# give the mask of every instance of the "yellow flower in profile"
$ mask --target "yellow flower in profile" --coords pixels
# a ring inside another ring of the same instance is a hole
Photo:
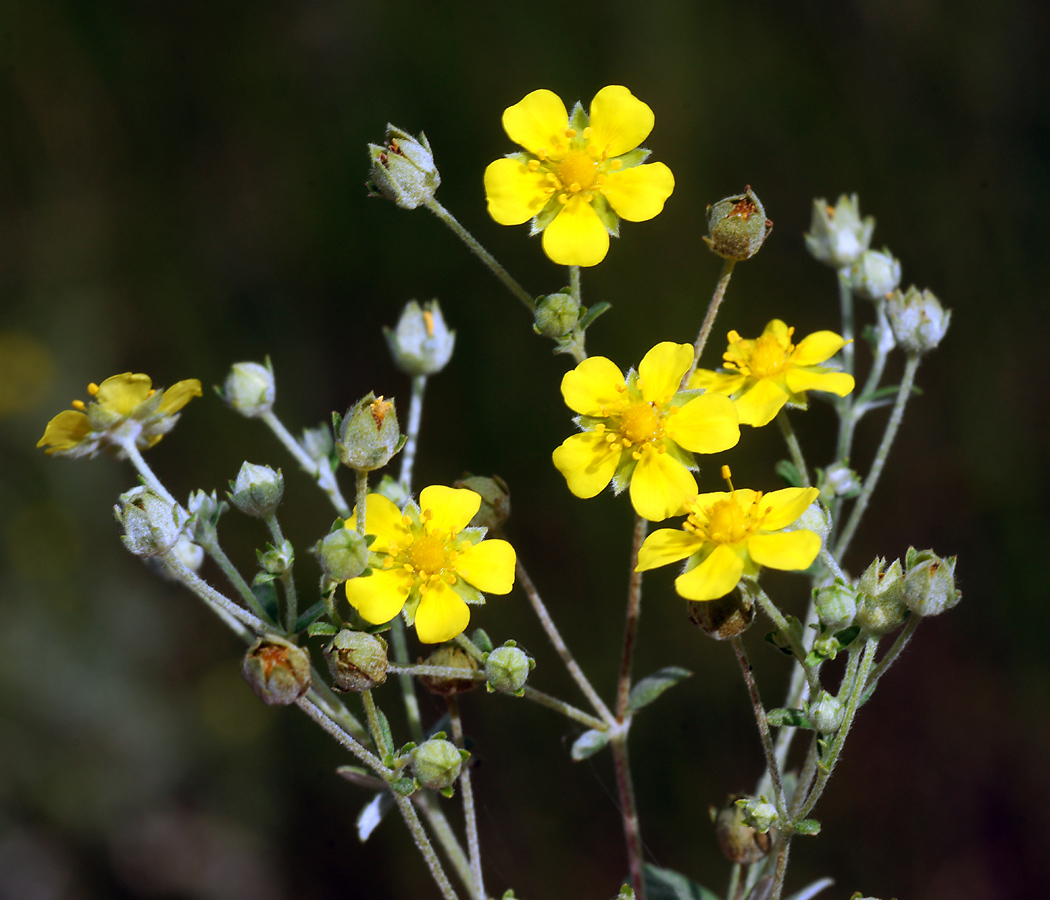
[[[612,482],[616,494],[629,487],[633,507],[639,515],[654,522],[679,513],[686,498],[697,493],[696,483],[689,470],[697,469],[692,453],[714,454],[735,446],[739,439],[738,416],[730,399],[713,392],[679,391],[680,384],[692,363],[693,346],[664,341],[651,349],[642,360],[637,371],[631,370],[626,377],[614,363],[603,357],[589,357],[563,377],[561,389],[566,405],[581,415],[575,420],[584,432],[569,438],[553,452],[553,462],[565,478],[571,492],[580,498],[591,498]]]
[[[650,152],[638,146],[651,132],[655,118],[650,107],[632,95],[626,87],[615,85],[601,89],[592,101],[588,116],[577,102],[570,116],[560,97],[548,90],[535,90],[503,113],[503,124],[508,137],[526,150],[489,164],[484,177],[489,212],[500,225],[520,225],[532,219],[532,234],[543,233],[543,250],[556,264],[593,267],[604,259],[609,247],[609,235],[618,236],[619,218],[641,222],[657,216],[675,187],[672,171],[663,163],[642,164]]]
[[[420,492],[418,505],[410,501],[401,512],[393,502],[378,493],[367,495],[365,531],[376,538],[371,547],[371,574],[344,582],[347,600],[371,624],[384,624],[403,611],[409,624],[415,624],[419,639],[426,644],[447,641],[464,632],[470,620],[468,605],[485,603],[481,592],[507,594],[514,585],[516,554],[506,540],[483,540],[486,529],[466,526],[480,509],[481,496],[472,490],[431,485]],[[355,530],[357,510],[344,527]]]
[[[818,390],[845,396],[856,387],[853,376],[819,364],[825,362],[843,347],[847,341],[831,331],[820,331],[809,335],[796,345],[792,343],[794,330],[778,319],[770,321],[757,339],[743,340],[735,330],[728,333],[729,346],[723,356],[725,372],[697,369],[690,381],[690,387],[701,388],[731,396],[736,405],[741,423],[757,427],[768,424],[786,404],[806,408],[806,390]]]
[[[743,577],[756,577],[761,566],[785,570],[800,570],[809,568],[821,549],[821,538],[809,530],[782,531],[800,517],[819,495],[818,488],[784,488],[767,494],[747,489],[703,494],[690,498],[686,505],[688,517],[680,529],[659,529],[648,536],[641,546],[636,571],[644,571],[688,558],[686,569],[675,581],[676,591],[686,599],[698,601],[714,600],[731,592]]]
[[[48,455],[75,457],[96,454],[103,443],[119,447],[133,443],[140,450],[150,448],[175,426],[180,410],[193,398],[202,395],[199,379],[182,380],[166,390],[153,390],[150,377],[144,374],[123,373],[106,379],[101,385],[89,384],[87,389],[92,398],[88,403],[78,400],[73,402],[74,409],[61,412],[49,422],[37,447],[45,447]]]

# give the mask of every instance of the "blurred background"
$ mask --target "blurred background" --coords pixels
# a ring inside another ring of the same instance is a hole
[[[285,469],[284,529],[300,549],[299,584],[307,592],[319,573],[304,549],[329,529],[333,510],[261,425],[234,417],[210,391],[234,361],[273,358],[279,416],[297,433],[373,390],[407,404],[408,380],[389,363],[381,333],[409,299],[438,298],[459,339],[454,360],[428,387],[417,486],[496,472],[509,482],[514,510],[507,532],[600,691],[611,697],[618,662],[632,518],[626,498],[573,499],[548,455],[574,429],[557,387],[570,361],[532,332],[529,315],[432,215],[366,197],[366,142],[381,142],[387,121],[430,138],[443,181],[438,198],[536,295],[566,283],[524,228],[500,228],[485,213],[482,169],[513,148],[499,125],[503,109],[540,86],[585,103],[605,84],[626,84],[657,116],[647,147],[676,174],[676,191],[657,220],[624,226],[604,263],[583,273],[584,302],[614,306],[588,333],[588,349],[631,366],[658,340],[693,341],[720,265],[702,244],[705,205],[752,185],[776,226],[760,255],[738,267],[706,359],[713,364],[730,327],[753,337],[771,317],[783,317],[802,334],[838,325],[835,277],[803,248],[814,198],[855,192],[910,283],[933,290],[955,312],[945,344],[928,358],[874,503],[845,563],[857,573],[875,556],[901,557],[909,544],[957,555],[962,604],[924,626],[860,717],[817,815],[825,832],[794,843],[789,889],[828,874],[837,884],[821,896],[969,900],[1030,897],[1046,879],[1050,674],[1046,653],[1048,237],[1045,219],[1050,151],[1046,5],[1030,0],[685,3],[578,2],[567,7],[342,0],[183,2],[7,0],[0,24],[0,899],[114,898],[423,898],[439,896],[402,825],[392,817],[361,847],[353,823],[367,795],[333,772],[349,759],[296,709],[265,709],[239,677],[240,646],[191,594],[157,578],[121,547],[111,507],[134,473],[111,460],[51,460],[33,446],[51,417],[111,373],[144,371],[160,386],[195,376],[207,387],[148,460],[174,494],[226,488],[244,459]],[[490,893],[512,887],[525,898],[611,898],[627,873],[609,755],[571,763],[572,726],[534,705],[480,692],[464,697]],[[755,783],[762,764],[757,735],[731,651],[690,627],[668,571],[647,579],[636,674],[678,664],[696,673],[639,716],[631,743],[648,858],[722,892],[730,869],[715,845],[707,809]],[[515,637],[538,659],[533,685],[581,703],[518,591],[474,613],[496,641]],[[738,484],[773,490],[782,446],[775,428],[746,432],[739,448],[706,464],[700,485],[717,491],[717,464],[730,462]],[[778,705],[788,670],[757,625],[746,638],[767,705]],[[794,418],[812,465],[830,459],[835,420],[819,401]],[[229,552],[250,574],[262,527],[231,512],[222,532]],[[767,582],[797,615],[805,606],[805,580],[791,575]],[[857,463],[866,468],[886,413],[861,428]],[[442,706],[426,695],[423,715],[436,720]]]

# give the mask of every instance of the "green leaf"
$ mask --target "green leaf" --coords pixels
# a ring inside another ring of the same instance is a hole
[[[414,793],[418,786],[413,778],[403,777],[396,780],[390,784],[391,789],[402,796],[409,796]]]
[[[644,882],[649,900],[721,900],[714,892],[692,881],[684,875],[669,869],[664,869],[648,864],[644,864]]]
[[[582,331],[589,327],[599,316],[611,308],[611,304],[603,301],[587,308],[577,324],[578,329]]]
[[[258,602],[271,618],[276,621],[279,614],[278,598],[276,589],[272,582],[274,577],[259,572],[251,589]]]
[[[294,627],[293,631],[297,633],[312,625],[325,613],[326,609],[325,603],[322,599],[302,613],[296,621]]]
[[[796,466],[791,462],[787,460],[779,460],[775,465],[775,473],[790,487],[797,487],[802,486],[802,480],[799,472]]]
[[[814,819],[802,819],[793,822],[794,829],[796,833],[806,835],[815,835],[820,833],[821,827],[819,822]]]
[[[476,628],[471,639],[474,644],[484,653],[492,652],[493,648],[492,642],[487,633],[482,628]]]
[[[634,685],[630,692],[628,700],[628,710],[632,713],[651,703],[665,691],[677,683],[692,675],[691,671],[678,667],[666,667],[642,679]]]
[[[394,743],[388,719],[381,709],[376,707],[376,717],[378,726],[379,734],[373,736],[382,747],[389,749],[394,747]]]
[[[574,742],[571,751],[571,758],[575,761],[580,761],[593,755],[602,749],[609,741],[609,735],[607,731],[593,729],[585,732]]]
[[[338,629],[334,624],[326,622],[313,622],[307,628],[307,633],[309,637],[324,636],[332,636],[338,633]]]
[[[814,727],[804,710],[788,708],[775,708],[767,711],[767,718],[769,725],[775,727],[789,726],[813,730]]]

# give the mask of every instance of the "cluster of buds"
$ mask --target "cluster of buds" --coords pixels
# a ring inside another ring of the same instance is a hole
[[[773,227],[773,222],[767,218],[763,206],[748,185],[744,194],[728,197],[708,207],[708,236],[703,239],[714,253],[728,260],[740,261],[750,258],[758,252]]]
[[[906,553],[904,564],[898,559],[887,567],[884,559],[876,558],[857,582],[857,612],[855,621],[867,634],[880,635],[888,633],[897,627],[911,614],[926,617],[940,614],[956,605],[962,597],[955,584],[956,557],[941,558],[931,550],[919,551],[912,547]]]

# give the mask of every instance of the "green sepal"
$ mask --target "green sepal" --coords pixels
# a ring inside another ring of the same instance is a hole
[[[850,645],[857,637],[861,630],[860,626],[854,625],[835,633],[834,638],[835,645],[830,647],[822,645],[822,650],[813,649],[809,652],[806,659],[806,665],[810,667],[817,665],[826,660],[834,659],[838,652]]]
[[[361,809],[356,820],[356,826],[360,842],[364,843],[389,811],[394,808],[395,804],[391,791],[383,790],[375,795],[372,800]]]
[[[577,101],[569,115],[569,127],[577,131],[577,135],[582,135],[582,133],[589,125],[589,117],[583,109],[581,102]]]
[[[416,742],[410,741],[404,745],[401,749],[397,751],[397,757],[405,757],[413,750],[418,746]]]
[[[787,460],[779,460],[774,467],[776,474],[790,487],[799,487],[803,486],[801,476],[795,464]]]
[[[610,235],[614,237],[619,237],[619,218],[613,210],[604,195],[596,193],[592,195],[591,207]]]
[[[452,798],[454,795],[454,788],[451,784],[439,790],[439,792],[441,795],[447,798]]]
[[[477,647],[484,653],[491,653],[494,648],[493,644],[486,631],[480,628],[476,628],[471,638],[472,642]]]
[[[461,529],[458,533],[456,539],[461,541],[467,540],[474,544],[480,543],[486,536],[488,529],[483,526],[472,526]]]
[[[643,870],[644,883],[649,900],[721,900],[714,892],[694,882],[681,873],[669,869],[665,869],[646,863]]]
[[[789,655],[793,655],[791,647],[786,637],[781,634],[779,628],[766,634],[765,639],[783,652]],[[785,615],[789,630],[797,643],[802,644],[803,632],[802,626],[798,618],[792,615]]]
[[[664,692],[675,684],[691,676],[692,672],[683,668],[671,666],[663,668],[637,682],[631,689],[628,700],[628,710],[632,713],[651,703]]]
[[[605,747],[610,739],[609,732],[592,729],[585,732],[573,743],[570,754],[573,761],[580,761],[593,755]]]
[[[651,155],[651,151],[647,149],[639,147],[613,158],[620,161],[623,169],[632,168],[642,163]]]
[[[334,624],[327,622],[312,622],[307,627],[307,633],[309,637],[324,636],[332,636],[338,633],[339,629]],[[301,630],[297,624],[297,631]]]
[[[805,835],[816,835],[820,833],[821,827],[819,821],[812,819],[803,819],[792,822],[795,833]]]
[[[530,231],[530,236],[534,236],[542,232],[551,223],[561,210],[563,205],[558,200],[559,195],[555,193],[540,212],[531,220]]]
[[[471,585],[466,582],[463,578],[457,578],[455,583],[449,586],[465,603],[473,605],[482,605],[486,602],[483,594]]]
[[[633,456],[632,452],[621,452],[616,471],[611,481],[615,495],[617,495],[623,492],[629,485],[638,461]]]
[[[630,885],[625,883],[621,887],[619,892],[615,900],[635,900],[635,894],[633,889]]]
[[[390,786],[393,791],[404,797],[408,797],[416,791],[419,786],[413,778],[406,777],[402,777],[390,783]]]
[[[603,301],[590,307],[585,308],[581,310],[582,314],[577,324],[577,329],[582,331],[589,327],[599,316],[611,308],[611,304]]]
[[[813,726],[806,711],[792,708],[775,708],[767,711],[767,719],[769,726],[778,727],[786,726],[814,730]]]
[[[667,440],[662,444],[667,455],[688,470],[693,471],[698,471],[698,466],[694,454],[678,445],[674,440]]]
[[[381,709],[376,706],[376,717],[379,734],[373,735],[373,739],[377,740],[377,745],[387,748],[392,748],[394,745],[392,734],[388,719]]]
[[[705,394],[707,389],[690,389],[678,390],[670,399],[669,404],[680,408],[692,400]]]
[[[293,632],[297,633],[315,624],[318,619],[326,612],[326,606],[323,600],[320,600],[308,609],[301,613],[294,624]],[[329,633],[335,633],[334,631]]]
[[[272,619],[276,620],[279,614],[279,608],[277,592],[275,587],[272,583],[276,576],[261,572],[256,575],[251,588],[252,593],[261,606]]]

